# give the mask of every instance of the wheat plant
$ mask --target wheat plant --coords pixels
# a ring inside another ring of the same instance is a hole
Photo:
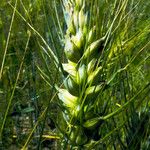
[[[134,33],[128,36],[129,29],[132,21],[130,17],[138,3],[129,5],[129,1],[125,0],[112,2],[103,1],[67,0],[63,0],[63,11],[67,26],[64,42],[64,51],[67,58],[67,63],[62,64],[63,68],[66,73],[64,75],[63,88],[58,88],[58,96],[62,103],[61,104],[63,111],[63,116],[65,124],[66,124],[64,132],[64,139],[67,139],[67,143],[79,147],[88,147],[97,141],[101,141],[102,137],[112,132],[111,125],[117,128],[120,126],[124,126],[125,122],[120,118],[118,114],[122,114],[122,117],[126,120],[131,121],[131,127],[133,122],[132,118],[134,118],[137,114],[134,102],[136,97],[143,92],[143,88],[139,93],[128,100],[130,94],[130,76],[128,70],[130,66],[140,51],[134,56],[130,55],[134,49],[133,43],[141,42],[140,38],[146,35],[149,29],[145,27],[145,32],[138,34],[136,38]],[[124,134],[118,133],[118,141],[120,142],[119,146],[113,146],[115,147],[130,148],[130,144],[128,144],[128,134],[131,132],[129,127],[127,134],[127,138],[123,138]],[[122,98],[125,99],[121,102],[111,97],[115,94],[115,88],[120,95],[118,98]],[[130,141],[132,146],[136,144],[135,148],[139,146],[140,142],[135,142],[138,135],[134,136],[134,141]],[[123,91],[123,89],[119,92],[116,88],[118,84],[123,84],[122,88],[129,88],[128,90]],[[120,113],[124,110],[124,109],[130,108],[129,113]],[[100,145],[103,150],[108,143]],[[104,134],[102,130],[107,130],[110,132]],[[146,83],[146,90],[150,84]],[[147,42],[143,49],[149,45]],[[115,105],[119,107],[116,112]],[[126,139],[127,144],[122,144]],[[118,115],[118,121],[114,116]]]
[[[96,138],[99,139],[98,130],[96,132],[94,128],[98,128],[102,123],[101,116],[94,106],[95,106],[97,102],[97,98],[99,94],[106,86],[105,80],[104,82],[101,77],[102,71],[102,65],[98,58],[101,56],[103,49],[105,43],[106,35],[100,35],[96,36],[96,32],[99,32],[98,26],[96,26],[96,21],[90,17],[88,8],[89,8],[88,4],[83,0],[77,0],[75,1],[64,1],[64,11],[66,19],[67,27],[65,38],[65,47],[64,49],[68,62],[62,65],[67,74],[64,80],[64,85],[65,89],[58,89],[59,93],[58,95],[60,100],[61,100],[64,107],[64,118],[68,126],[66,131],[66,135],[71,143],[74,145],[84,145],[89,141]],[[103,115],[105,112],[103,109]]]

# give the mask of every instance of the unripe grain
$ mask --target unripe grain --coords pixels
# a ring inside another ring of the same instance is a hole
[[[70,61],[75,62],[77,63],[81,57],[81,55],[78,49],[74,43],[70,41],[72,40],[68,39],[66,42],[65,49],[65,53],[67,57]]]

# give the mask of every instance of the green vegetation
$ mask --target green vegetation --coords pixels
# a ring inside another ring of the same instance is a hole
[[[89,1],[85,0],[13,0],[7,1],[1,0],[0,7],[0,111],[0,150],[12,149],[19,150],[33,149],[40,150],[47,149],[68,150],[72,149],[107,150],[150,150],[150,68],[150,3],[145,0],[93,0]]]

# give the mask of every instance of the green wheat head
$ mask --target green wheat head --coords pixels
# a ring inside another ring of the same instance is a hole
[[[77,145],[84,145],[94,137],[96,133],[92,133],[95,129],[95,127],[99,127],[101,123],[100,119],[98,114],[94,114],[94,108],[93,106],[98,96],[100,91],[104,87],[104,83],[101,82],[101,75],[102,67],[98,59],[101,55],[103,48],[104,43],[106,36],[102,37],[96,36],[96,32],[98,28],[95,23],[95,21],[90,18],[88,7],[84,0],[76,0],[72,1],[64,1],[65,10],[64,10],[66,17],[67,28],[65,40],[65,46],[64,50],[68,61],[68,63],[62,64],[64,69],[69,75],[64,79],[64,83],[65,89],[59,89],[58,97],[62,102],[65,108],[64,114],[64,118],[68,125],[67,134],[69,140],[72,144]],[[88,131],[89,135],[86,134]]]

